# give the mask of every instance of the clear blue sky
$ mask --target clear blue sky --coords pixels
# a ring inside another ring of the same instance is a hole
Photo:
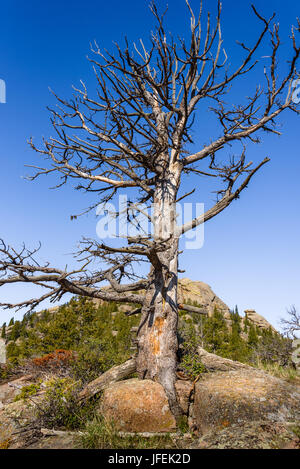
[[[125,34],[133,41],[146,36],[154,24],[145,0],[119,1],[66,1],[11,0],[1,4],[0,55],[0,78],[5,80],[7,87],[7,104],[0,104],[0,154],[1,162],[0,209],[1,223],[0,236],[13,245],[19,246],[23,241],[31,247],[42,241],[41,258],[61,267],[72,262],[71,254],[81,236],[95,236],[96,219],[93,215],[71,222],[70,215],[88,206],[88,197],[67,187],[54,192],[48,189],[52,182],[48,177],[31,183],[21,179],[29,171],[23,165],[38,163],[37,155],[31,151],[26,142],[31,135],[37,139],[52,134],[46,107],[55,103],[48,90],[49,86],[62,96],[71,96],[71,84],[77,85],[80,79],[92,84],[92,73],[85,57],[89,52],[89,43],[95,39],[101,47],[112,48],[112,41],[121,41]],[[249,157],[256,161],[270,155],[272,161],[264,167],[238,201],[216,218],[205,225],[205,245],[200,251],[187,251],[182,256],[181,268],[187,269],[185,276],[208,283],[229,306],[238,305],[240,312],[252,307],[278,327],[278,320],[292,303],[300,307],[299,281],[300,273],[299,236],[300,232],[299,209],[299,174],[300,168],[299,151],[300,117],[293,114],[285,114],[281,119],[283,137],[267,136],[262,145],[249,147]],[[249,1],[223,0],[223,31],[224,45],[233,65],[239,59],[239,49],[233,44],[238,40],[252,43],[261,26],[251,13]],[[269,16],[275,10],[280,24],[283,43],[282,59],[288,59],[290,26],[300,14],[298,3],[294,0],[277,0],[267,1],[257,0],[255,4],[258,10]],[[171,0],[169,4],[168,24],[173,33],[183,34],[189,18],[183,0]],[[0,288],[0,301],[18,301],[37,292],[32,286]],[[208,112],[200,114],[194,130],[199,133],[199,141],[218,136]],[[236,100],[250,94],[262,79],[264,61],[249,78],[241,82],[237,91]],[[209,203],[202,178],[194,201]],[[13,312],[1,311],[0,323],[10,318]],[[214,10],[216,1],[206,0],[205,7]],[[196,8],[199,2],[191,0],[191,4]],[[190,187],[194,181],[188,181],[185,187]],[[21,318],[23,312],[14,315]],[[166,4],[160,0],[159,5]]]

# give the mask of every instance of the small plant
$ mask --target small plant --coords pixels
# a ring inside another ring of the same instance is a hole
[[[199,357],[196,353],[186,353],[183,357],[181,363],[181,367],[190,378],[194,380],[195,379],[201,374],[205,372],[206,370],[205,366],[202,363]]]
[[[33,383],[29,385],[23,386],[19,394],[15,397],[14,401],[25,400],[26,400],[32,396],[36,395],[37,393],[41,388],[41,381],[37,382],[39,383]]]
[[[300,441],[300,425],[296,425],[291,428],[291,429],[293,432],[299,439]]]
[[[180,417],[177,422],[177,427],[178,431],[182,433],[183,434],[188,433],[189,431],[188,419],[186,415],[184,415]]]
[[[197,351],[197,348],[201,345],[201,341],[197,335],[196,331],[193,324],[186,324],[182,327],[181,334],[181,342],[182,340],[181,349],[180,366],[187,375],[192,379],[196,379],[199,374],[204,373],[206,370],[205,366],[202,363]]]
[[[0,450],[5,450],[9,448],[11,440],[10,438],[7,438],[3,440],[0,440]]]
[[[59,428],[72,429],[81,428],[85,423],[88,418],[92,418],[94,414],[95,401],[93,400],[85,404],[79,404],[78,395],[82,387],[80,382],[76,382],[70,378],[58,378],[56,377],[46,382],[46,387],[45,396],[42,402],[37,405],[36,412],[36,424],[50,428]]]
[[[10,363],[4,365],[0,365],[0,384],[2,380],[5,380],[13,376],[13,370],[14,366]]]
[[[165,449],[178,448],[177,444],[169,435],[155,436],[148,438],[143,437],[137,434],[138,435],[121,436],[117,430],[113,422],[107,420],[102,416],[98,416],[91,421],[87,423],[85,428],[78,438],[78,447],[89,449],[158,449],[163,448]]]

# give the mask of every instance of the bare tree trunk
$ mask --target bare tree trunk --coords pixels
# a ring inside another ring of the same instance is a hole
[[[171,178],[161,186],[157,188],[154,200],[155,206],[154,210],[155,222],[155,241],[166,240],[167,250],[153,252],[152,265],[150,274],[151,284],[147,291],[138,333],[138,344],[137,371],[141,379],[151,379],[158,382],[163,386],[169,401],[170,408],[176,419],[182,414],[182,410],[178,403],[175,387],[176,376],[178,343],[177,334],[178,315],[177,296],[178,274],[178,240],[174,235],[173,227],[176,220],[176,209],[175,204],[179,177],[181,173],[177,173],[177,178]]]
[[[169,264],[169,275],[157,269],[153,269],[151,286],[146,293],[146,303],[142,311],[142,316],[138,334],[138,345],[137,368],[140,379],[151,379],[159,382],[164,388],[168,398],[171,409],[175,417],[181,413],[177,401],[175,386],[177,362],[177,351],[178,347],[177,332],[178,317],[177,300],[177,243],[175,240],[173,248],[163,255],[165,258],[170,256],[172,258],[165,261]]]

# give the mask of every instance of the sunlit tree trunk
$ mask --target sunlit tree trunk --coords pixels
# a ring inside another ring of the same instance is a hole
[[[154,198],[154,237],[157,244],[165,242],[166,249],[156,249],[151,260],[152,264],[150,275],[151,282],[146,294],[144,305],[142,309],[142,315],[138,333],[138,347],[137,368],[140,378],[158,381],[164,388],[173,414],[177,417],[182,413],[177,401],[175,388],[178,342],[177,333],[178,315],[177,298],[178,276],[178,239],[175,235],[174,228],[176,221],[176,199],[181,170],[178,166],[171,177],[164,178],[163,182],[157,185]]]

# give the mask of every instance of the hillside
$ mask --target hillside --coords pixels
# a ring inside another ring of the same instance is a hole
[[[6,341],[7,354],[9,362],[16,363],[23,359],[50,353],[57,349],[71,350],[83,353],[82,349],[91,347],[99,351],[99,355],[103,355],[103,370],[114,364],[122,362],[132,354],[134,350],[133,344],[134,336],[132,329],[137,327],[139,323],[139,315],[127,316],[126,312],[134,309],[134,305],[113,303],[107,304],[101,301],[89,301],[83,298],[79,299],[74,298],[68,303],[60,307],[55,307],[47,310],[25,314],[22,321],[11,321],[10,325],[2,327],[1,337]],[[182,351],[188,342],[197,343],[211,351],[225,357],[248,362],[253,362],[260,356],[276,361],[275,355],[283,354],[279,361],[283,362],[289,345],[266,320],[250,309],[245,316],[241,317],[238,311],[230,311],[229,307],[216,295],[208,285],[203,282],[196,282],[186,278],[179,281],[179,302],[200,307],[208,312],[206,316],[180,311],[179,336]]]
[[[183,303],[196,305],[204,309],[209,317],[211,317],[216,309],[220,312],[228,323],[230,326],[230,309],[214,292],[209,285],[203,282],[190,280],[189,278],[184,278],[179,280],[178,293],[178,302]],[[250,309],[245,311],[247,318],[249,322],[261,329],[267,329],[271,328],[275,332],[275,328],[263,317],[259,315],[253,310]],[[117,310],[124,312],[132,310],[132,305],[124,304],[118,304]],[[59,307],[55,306],[47,309],[47,315],[52,316],[58,311]],[[9,335],[13,326],[14,325],[5,326],[6,335]],[[92,300],[96,306],[102,305],[104,301],[100,300]],[[45,314],[45,310],[34,313],[38,318]],[[241,317],[241,320],[243,327],[245,322],[246,317]],[[3,335],[3,324],[0,330],[0,335]],[[115,302],[111,308],[116,308]]]
[[[220,447],[215,421],[221,427],[226,424],[222,437],[222,445],[229,447],[283,447],[288,442],[298,443],[294,432],[280,422],[280,440],[266,425],[261,433],[253,419],[258,416],[282,422],[282,408],[288,421],[294,422],[298,430],[297,378],[291,364],[291,344],[271,327],[268,322],[254,313],[241,317],[236,309],[232,312],[205,283],[182,279],[179,289],[179,302],[207,309],[207,315],[179,310],[179,351],[176,387],[185,418],[186,441],[179,433],[174,441],[164,434],[174,430],[174,419],[169,411],[163,419],[160,409],[169,407],[160,384],[147,380],[137,380],[135,373],[135,337],[140,315],[125,315],[135,309],[134,305],[90,301],[84,298],[74,298],[65,305],[25,315],[22,321],[11,321],[10,325],[2,328],[2,341],[6,341],[7,365],[0,367],[0,447],[71,448],[79,444],[86,448],[137,448]],[[150,439],[130,436],[124,440],[102,420],[102,415],[124,423],[124,431],[162,432],[162,436]],[[233,442],[225,431],[228,425],[238,436]],[[64,430],[75,430],[75,439]],[[264,435],[257,441],[257,431]],[[113,381],[117,372],[119,384]],[[274,377],[260,370],[269,371]],[[141,420],[141,412],[147,413]],[[46,436],[40,431],[46,428]],[[247,433],[250,424],[251,434]],[[111,378],[114,383],[109,387]]]

